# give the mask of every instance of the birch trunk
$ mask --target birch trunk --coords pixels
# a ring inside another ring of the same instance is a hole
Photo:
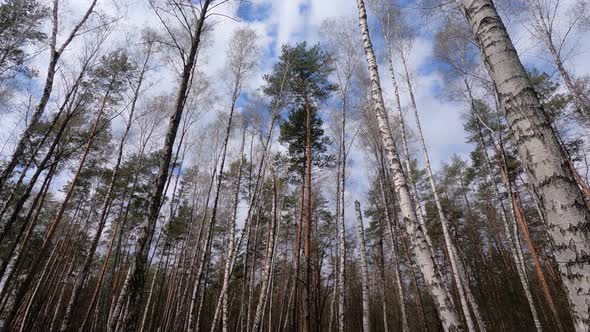
[[[174,112],[171,117],[160,162],[158,175],[149,204],[149,211],[147,217],[141,225],[139,234],[136,241],[136,251],[116,305],[116,311],[122,312],[126,299],[129,298],[129,313],[125,323],[125,330],[131,331],[136,330],[140,312],[141,293],[145,280],[147,258],[155,226],[163,197],[163,190],[167,181],[174,143],[184,108],[190,81],[195,63],[205,19],[209,5],[214,0],[204,0],[196,24],[189,52],[183,70],[174,106]],[[109,321],[108,332],[115,332],[116,326],[116,321]]]
[[[44,239],[38,254],[31,264],[31,268],[24,281],[18,287],[12,308],[8,315],[2,330],[5,331],[10,328],[16,316],[19,307],[31,283],[38,272],[39,266],[42,262],[44,257],[51,246],[53,238],[62,219],[68,204],[73,194],[79,178],[93,143],[93,139],[97,133],[100,121],[102,117],[108,95],[103,100],[103,104],[100,109],[92,128],[90,137],[85,146],[85,148],[69,186],[66,194],[55,217],[50,224],[46,235]]]
[[[271,222],[268,227],[268,234],[267,253],[263,273],[263,277],[260,288],[260,292],[256,311],[254,319],[252,331],[257,332],[261,331],[262,327],[262,321],[266,299],[268,292],[268,288],[270,280],[275,246],[275,231],[277,227],[277,186],[275,177],[273,174],[273,185],[272,210]]]
[[[58,14],[59,0],[53,0],[52,19],[53,23],[50,41],[50,56],[47,69],[47,73],[41,97],[29,121],[29,123],[22,134],[8,163],[0,174],[0,192],[6,182],[22,157],[25,151],[26,146],[30,144],[30,137],[34,130],[38,125],[44,112],[50,97],[52,90],[58,62],[65,49],[78,34],[78,32],[85,23],[90,15],[94,10],[97,0],[93,0],[84,15],[74,28],[70,32],[68,36],[61,46],[57,47],[58,23]]]
[[[447,218],[445,214],[441,203],[433,174],[428,152],[422,130],[421,123],[414,94],[405,56],[402,51],[400,52],[410,99],[412,108],[414,115],[421,148],[427,172],[430,187],[434,199],[442,229],[444,238],[444,242],[448,253],[451,267],[451,271],[457,287],[459,297],[468,331],[475,331],[475,327],[469,309],[469,304],[465,293],[469,286],[466,280],[463,280],[459,271],[461,262],[456,255],[455,245],[452,241],[449,231]],[[472,309],[476,316],[480,316],[478,307],[476,303],[472,303]],[[480,326],[482,328],[485,330],[485,327]]]
[[[386,155],[389,168],[393,176],[395,188],[404,220],[405,226],[412,242],[414,251],[420,263],[420,267],[430,291],[445,330],[460,330],[461,326],[449,293],[446,289],[440,276],[437,272],[437,268],[433,259],[431,251],[425,239],[424,234],[418,222],[416,213],[394,142],[385,111],[376,59],[373,50],[369,34],[365,5],[363,0],[356,0],[359,11],[359,21],[371,82],[371,91],[374,110]]]
[[[435,253],[424,218],[423,211],[418,197],[414,174],[411,164],[410,154],[404,117],[402,110],[398,84],[395,73],[395,69],[392,57],[392,48],[390,38],[390,32],[385,27],[389,25],[390,18],[388,13],[386,18],[380,16],[379,18],[381,23],[383,35],[386,43],[387,52],[386,53],[386,58],[392,82],[395,99],[397,115],[399,119],[400,130],[402,141],[403,152],[405,171],[406,171],[409,190],[413,201],[419,223],[423,230],[424,236],[429,247],[432,253]]]
[[[405,297],[402,284],[400,270],[400,260],[398,254],[397,235],[395,222],[392,218],[393,214],[390,210],[390,205],[387,201],[383,184],[383,180],[379,179],[380,190],[386,218],[389,226],[391,238],[391,244],[393,267],[400,308],[400,313],[402,324],[402,332],[409,332],[409,327],[407,314],[405,304]]]
[[[587,331],[590,326],[590,262],[583,258],[590,250],[590,244],[587,226],[590,214],[563,152],[546,116],[503,23],[491,0],[462,0],[464,11],[476,40],[482,52],[489,73],[496,85],[499,101],[505,112],[530,183],[539,196],[546,217],[548,229],[555,248],[555,256],[568,296],[577,331]]]
[[[496,181],[493,178],[493,172],[491,166],[491,161],[488,152],[486,142],[484,138],[480,122],[481,121],[478,117],[477,127],[478,125],[478,135],[483,147],[483,151],[486,162],[485,164],[490,178],[489,181],[492,185],[495,194],[500,204],[500,214],[503,228],[507,238],[510,251],[516,266],[518,276],[530,309],[534,324],[539,330],[540,324],[528,281],[523,264],[518,253],[517,243],[515,241],[513,233],[511,232],[506,210],[503,203],[501,194]],[[472,94],[471,89],[465,77],[464,80],[471,103],[472,112],[474,112],[475,116],[478,116],[475,105],[475,101]],[[515,216],[514,207],[512,204],[511,209],[513,219]],[[502,165],[500,168],[500,172],[502,175],[504,171]],[[507,188],[509,188],[509,184],[505,183]]]
[[[68,330],[72,316],[74,308],[78,300],[79,294],[88,276],[92,262],[110,210],[114,185],[117,178],[122,160],[124,147],[125,143],[133,122],[133,117],[140,90],[149,59],[149,49],[142,68],[138,83],[135,89],[128,120],[124,131],[119,143],[116,162],[115,163],[103,204],[101,209],[101,213],[98,219],[98,227],[92,241],[90,249],[87,255],[82,268],[75,282],[64,316],[59,332],[64,332]]]
[[[338,208],[338,257],[339,261],[338,266],[338,274],[337,278],[338,292],[338,331],[343,332],[345,327],[345,303],[346,275],[345,270],[346,258],[345,217],[345,204],[346,176],[346,155],[345,136],[346,114],[345,94],[343,93],[342,111],[340,139],[340,145],[338,171],[338,184],[337,188],[338,194],[337,202]]]
[[[206,264],[208,264],[211,244],[214,230],[217,219],[217,211],[220,193],[221,194],[222,178],[226,157],[229,138],[231,130],[233,117],[235,106],[239,91],[235,90],[233,95],[231,107],[223,145],[219,172],[217,176],[217,182],[215,195],[213,203],[212,211],[208,226],[206,238],[203,251],[202,251],[200,263],[197,275],[197,281],[193,290],[191,304],[189,325],[189,329],[198,329],[199,327],[194,315],[194,308],[195,302],[199,294],[201,286],[201,282],[203,279],[203,272]],[[204,299],[204,293],[202,297]]]
[[[140,331],[145,331],[146,329],[146,324],[148,320],[148,313],[149,313],[152,300],[157,279],[157,277],[160,271],[162,260],[163,259],[160,259],[157,264],[156,269],[154,273],[148,294],[147,302],[146,303],[142,317],[142,319],[140,325]],[[168,260],[170,255],[169,253],[168,256],[166,260],[166,265],[168,264]],[[165,277],[166,276],[161,277],[164,279]]]
[[[360,204],[358,201],[355,201],[355,205],[357,229],[357,238],[359,242],[359,247],[361,266],[361,274],[362,296],[362,302],[363,332],[371,332],[370,323],[370,317],[369,294],[369,279],[367,262],[367,258],[365,238],[364,229]]]
[[[237,215],[242,172],[243,168],[243,154],[245,142],[246,125],[243,126],[242,139],[239,157],[240,159],[238,168],[237,181],[232,195],[233,199],[232,215],[230,229],[228,237],[229,241],[228,248],[226,252],[226,260],[224,268],[224,272],[222,288],[218,299],[213,320],[211,327],[212,332],[216,330],[217,323],[219,319],[219,312],[221,306],[222,316],[222,331],[227,332],[228,328],[229,320],[228,296],[227,295],[235,257],[233,252],[239,248],[234,249],[236,242],[235,235]]]

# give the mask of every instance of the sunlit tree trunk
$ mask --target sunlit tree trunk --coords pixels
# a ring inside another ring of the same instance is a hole
[[[365,5],[363,0],[357,0],[360,26],[371,82],[371,92],[375,115],[377,120],[381,137],[386,154],[387,163],[393,177],[396,191],[403,217],[403,222],[411,239],[414,251],[420,263],[421,269],[435,303],[444,328],[448,330],[461,329],[460,323],[450,296],[443,283],[433,259],[431,250],[426,242],[423,231],[419,226],[416,213],[398,155],[385,111],[376,60],[369,34]]]
[[[240,248],[236,248],[236,235],[235,237],[237,215],[242,172],[243,166],[243,155],[245,140],[246,126],[244,125],[242,136],[241,149],[240,147],[238,172],[236,178],[236,182],[232,196],[233,197],[231,223],[228,236],[228,247],[226,253],[226,259],[224,269],[223,282],[212,323],[211,328],[212,331],[216,330],[219,315],[221,309],[222,321],[222,331],[227,332],[229,325],[228,291],[231,275],[231,273],[235,259],[234,250],[236,251]]]
[[[384,207],[385,213],[391,236],[391,244],[393,268],[400,309],[400,313],[402,324],[402,332],[409,332],[409,327],[407,313],[405,303],[405,297],[401,278],[400,267],[401,263],[398,254],[397,236],[396,227],[390,207],[390,205],[387,200],[383,184],[383,180],[379,179],[380,196]]]
[[[493,178],[493,173],[491,165],[491,161],[488,152],[479,117],[477,123],[478,131],[478,135],[483,147],[483,152],[486,162],[485,164],[487,172],[490,178],[489,181],[493,188],[495,196],[499,200],[500,208],[500,215],[504,231],[508,240],[508,245],[516,267],[518,276],[526,298],[536,328],[540,329],[540,323],[530,288],[524,265],[518,253],[517,242],[515,241],[513,232],[510,230],[510,226],[507,214],[497,182]],[[475,116],[478,116],[475,101],[470,86],[465,78],[464,81],[471,104],[471,109]],[[503,173],[503,167],[501,167],[501,173]],[[510,211],[514,211],[512,206]],[[513,212],[512,217],[516,216]]]
[[[468,331],[475,331],[475,327],[471,315],[467,298],[465,294],[465,289],[469,288],[467,281],[462,279],[459,270],[462,263],[456,255],[455,245],[452,241],[449,231],[448,221],[446,215],[443,210],[431,165],[430,159],[423,134],[422,128],[411,80],[404,52],[400,52],[410,99],[416,123],[416,127],[425,164],[430,187],[434,199],[442,229],[444,238],[444,242],[447,250],[451,267],[451,271],[456,284],[458,293],[467,327]],[[472,309],[479,317],[479,309],[476,303],[472,303]],[[479,328],[485,330],[485,325]]]
[[[273,173],[273,191],[271,212],[272,214],[270,223],[268,225],[268,236],[267,251],[261,284],[259,297],[254,319],[252,331],[257,332],[261,331],[262,327],[262,322],[265,304],[268,293],[268,288],[270,280],[275,246],[275,233],[277,226],[277,186],[275,177]]]
[[[590,250],[590,244],[587,227],[590,214],[560,146],[521,62],[503,23],[491,0],[462,0],[463,8],[475,38],[482,52],[489,74],[495,83],[499,100],[505,112],[528,179],[541,201],[546,218],[549,233],[553,241],[555,250],[554,254],[567,292],[577,331],[587,331],[590,325],[590,261],[582,259]]]
[[[147,258],[156,222],[158,217],[163,196],[163,190],[168,178],[174,143],[184,108],[190,81],[201,39],[201,35],[208,8],[212,0],[204,0],[196,24],[189,52],[183,70],[174,106],[174,111],[171,117],[160,162],[158,175],[150,201],[148,215],[140,227],[140,231],[136,243],[136,252],[116,304],[115,311],[122,312],[128,297],[129,301],[129,314],[125,320],[125,329],[132,331],[136,329],[139,318],[141,295],[145,280]],[[108,332],[115,332],[116,326],[116,320],[111,320],[108,325]]]
[[[27,126],[22,134],[8,163],[0,173],[0,191],[2,190],[6,182],[22,157],[25,151],[26,146],[30,144],[31,135],[34,129],[38,126],[49,100],[53,87],[58,61],[66,48],[79,33],[80,30],[94,10],[97,0],[93,0],[80,20],[74,27],[61,45],[57,46],[58,26],[58,18],[59,0],[53,0],[52,19],[53,22],[49,46],[50,54],[45,82],[40,99],[31,117]]]
[[[364,229],[360,204],[358,201],[355,201],[355,205],[357,229],[357,238],[359,242],[359,249],[361,265],[361,276],[362,298],[362,302],[363,332],[371,332],[370,323],[369,289],[369,278],[368,271],[366,247]]]
[[[414,204],[418,221],[423,230],[424,236],[431,251],[434,255],[434,247],[430,238],[424,218],[423,212],[417,192],[415,176],[414,171],[411,166],[411,159],[407,137],[406,125],[403,114],[399,92],[399,87],[397,82],[393,60],[390,31],[388,31],[388,28],[390,17],[388,12],[385,17],[381,15],[379,16],[386,45],[386,58],[390,75],[392,82],[396,108],[396,115],[398,116],[403,150],[403,157],[409,190]]]
[[[144,75],[146,71],[150,56],[150,51],[149,49],[146,58],[142,67],[137,85],[135,89],[130,109],[129,117],[118,147],[116,160],[101,210],[101,213],[98,219],[98,227],[92,241],[91,245],[84,262],[82,269],[77,277],[61,324],[60,331],[64,332],[68,330],[72,316],[74,308],[77,303],[80,292],[90,271],[91,265],[109,213],[112,201],[113,189],[118,176],[119,170],[122,160],[125,143],[133,122],[133,117],[136,105],[140,92]]]
[[[311,176],[312,172],[311,119],[311,108],[306,99],[305,103],[306,113],[306,148],[305,185],[306,189],[305,194],[306,196],[304,238],[305,277],[305,285],[303,297],[303,315],[304,317],[303,332],[309,332],[311,328],[311,306],[312,302],[311,287],[312,280],[311,249],[311,213],[312,209]]]
[[[24,296],[27,292],[30,285],[37,273],[40,266],[52,244],[55,233],[63,217],[70,200],[78,183],[79,178],[84,166],[92,146],[93,140],[99,129],[99,125],[103,116],[106,101],[108,98],[108,93],[104,100],[92,127],[90,137],[86,144],[76,170],[64,198],[56,215],[50,224],[48,230],[38,254],[31,263],[31,267],[25,279],[18,287],[12,308],[7,317],[3,330],[11,327]]]
[[[346,162],[345,129],[346,123],[345,102],[345,98],[343,97],[342,107],[339,150],[338,163],[337,195],[338,235],[338,274],[336,278],[337,282],[337,291],[334,296],[338,296],[338,332],[344,332],[345,308],[345,290],[346,284],[345,280],[346,276],[345,269],[346,260],[345,229],[345,208],[344,204],[346,185]]]

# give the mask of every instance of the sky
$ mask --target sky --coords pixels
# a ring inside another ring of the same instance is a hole
[[[262,75],[270,71],[280,52],[281,44],[305,41],[314,43],[323,41],[318,30],[323,20],[332,17],[347,17],[357,19],[356,0],[252,0],[243,2],[232,1],[216,9],[216,15],[211,17],[214,30],[207,40],[208,45],[200,57],[200,69],[215,82],[224,65],[227,43],[236,28],[246,25],[255,30],[260,36],[260,45],[264,54],[255,73],[249,81],[245,90],[247,94],[254,93],[263,82]],[[444,83],[438,62],[433,55],[433,37],[432,24],[422,17],[408,10],[411,20],[426,20],[418,24],[426,27],[418,33],[409,65],[413,73],[415,92],[425,138],[434,168],[438,169],[454,153],[467,158],[471,148],[466,141],[461,118],[466,108],[465,104],[440,96],[440,90]],[[139,30],[145,26],[153,27],[159,24],[147,0],[98,0],[97,9],[119,19],[106,44],[107,47],[116,47],[136,38]],[[347,215],[352,217],[352,202],[357,199],[364,204],[368,187],[368,180],[364,154],[359,145],[353,145],[348,162]],[[526,67],[534,66],[552,72],[552,66],[521,22],[506,19],[509,32]],[[575,76],[590,75],[588,51],[590,44],[590,33],[584,33],[581,38],[571,42],[577,46],[576,53],[565,63]],[[64,20],[61,26],[60,40],[64,39],[64,32],[82,16],[91,0],[62,0],[60,7],[60,17]],[[152,83],[156,88],[152,93],[173,92],[176,86],[174,71],[164,68],[151,77]],[[9,142],[22,125],[22,118],[13,114],[8,116],[0,135]],[[379,66],[386,102],[392,103],[392,85],[385,65],[380,61]],[[35,67],[39,68],[39,76],[33,84],[33,89],[44,81],[44,72],[48,59],[47,54],[41,53],[33,60]],[[74,62],[82,46],[81,38],[70,46],[64,55],[64,64]],[[376,46],[380,43],[374,20],[369,12],[371,30]],[[407,106],[409,101],[407,92],[402,85],[402,106]],[[567,22],[568,13],[561,12],[557,18]],[[566,9],[574,0],[566,0],[561,2]],[[59,98],[60,93],[55,88],[53,102]],[[7,147],[0,152],[4,157],[11,150]],[[405,1],[407,8],[413,7],[416,3]],[[330,189],[324,194],[333,195],[335,190]]]

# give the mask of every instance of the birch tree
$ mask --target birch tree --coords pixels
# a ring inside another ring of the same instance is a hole
[[[321,30],[328,40],[328,49],[334,56],[335,71],[337,79],[341,105],[339,147],[337,165],[337,203],[338,235],[338,273],[337,277],[338,291],[338,331],[344,331],[345,325],[345,310],[346,276],[345,270],[346,264],[346,246],[345,205],[346,181],[346,161],[347,157],[346,138],[346,126],[347,110],[350,106],[351,92],[354,87],[354,75],[359,67],[360,54],[354,38],[355,32],[351,30],[354,26],[353,20],[341,19],[326,20],[322,24]]]
[[[227,65],[229,92],[231,96],[231,104],[232,112],[235,107],[237,99],[240,95],[243,87],[255,68],[260,55],[260,50],[258,46],[258,35],[252,30],[247,28],[243,28],[235,31],[228,46],[227,55]],[[234,189],[233,198],[234,213],[231,222],[229,237],[229,243],[226,255],[226,265],[224,269],[224,275],[222,287],[218,302],[218,306],[223,302],[223,330],[227,331],[227,308],[228,304],[227,293],[233,267],[232,257],[236,246],[235,231],[235,227],[237,215],[237,209],[239,202],[239,197],[242,166],[241,162],[244,149],[245,132],[246,128],[244,126],[240,153],[239,155],[240,163],[236,186]],[[219,310],[216,309],[212,325],[212,329],[216,328],[217,322],[219,315]]]
[[[448,292],[444,286],[433,259],[431,250],[425,240],[423,231],[419,226],[416,214],[408,188],[406,178],[403,172],[390,127],[385,111],[385,107],[381,90],[377,65],[369,33],[365,5],[363,0],[356,0],[359,12],[359,23],[371,81],[371,94],[373,106],[373,111],[378,123],[381,136],[386,153],[388,166],[394,179],[395,189],[399,199],[405,226],[412,241],[415,253],[419,260],[422,272],[429,285],[431,294],[437,305],[437,309],[445,330],[460,329],[460,323]]]
[[[577,112],[585,122],[589,122],[590,112],[590,101],[586,93],[583,81],[575,79],[572,75],[570,70],[567,70],[564,63],[567,58],[569,37],[576,32],[585,32],[589,30],[583,28],[583,20],[588,14],[588,10],[587,6],[574,4],[569,8],[565,8],[566,5],[558,1],[525,0],[528,20],[525,25],[529,27],[529,32],[542,43],[549,53],[553,63],[562,78],[564,83],[571,95]],[[568,14],[563,20],[555,19],[559,15],[563,15],[564,12]]]
[[[359,244],[359,251],[361,263],[362,299],[363,317],[363,331],[366,332],[371,331],[370,324],[370,319],[369,292],[369,280],[367,258],[365,235],[360,204],[358,201],[355,201],[355,205],[357,233],[357,237]]]
[[[58,45],[59,21],[58,15],[59,9],[59,0],[54,0],[51,14],[53,23],[50,36],[49,49],[49,60],[46,73],[46,77],[42,93],[38,103],[25,129],[21,135],[10,159],[7,164],[0,173],[0,190],[3,190],[5,184],[18,164],[21,160],[26,148],[29,143],[32,132],[38,125],[44,112],[52,92],[58,61],[68,46],[78,34],[80,30],[86,23],[90,16],[94,11],[97,1],[93,0],[82,17],[71,30],[63,42]]]
[[[590,266],[580,258],[589,250],[587,225],[590,212],[583,200],[582,194],[566,161],[566,157],[551,127],[503,23],[491,1],[487,0],[467,0],[462,2],[464,12],[480,49],[490,76],[495,83],[500,104],[505,113],[519,151],[520,158],[530,183],[540,200],[547,223],[548,231],[555,245],[555,255],[569,299],[577,331],[587,330],[589,325]]]
[[[127,330],[135,330],[138,322],[141,299],[141,292],[145,282],[147,258],[153,236],[155,224],[158,218],[164,187],[167,181],[174,143],[184,108],[190,82],[195,66],[197,53],[199,48],[205,20],[212,0],[205,0],[195,16],[197,9],[190,6],[190,15],[194,15],[192,24],[187,27],[190,39],[190,48],[186,54],[182,48],[178,49],[182,58],[183,68],[174,106],[174,112],[171,116],[160,161],[159,172],[149,204],[149,212],[141,227],[136,243],[136,253],[129,270],[115,308],[115,317],[109,317],[108,331],[116,330],[117,319],[113,319],[122,312],[126,302],[129,309],[124,325]],[[170,36],[174,41],[174,36]]]

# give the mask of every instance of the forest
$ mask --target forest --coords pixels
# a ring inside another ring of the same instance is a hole
[[[189,331],[364,331],[590,331],[590,103],[590,2],[585,0],[0,0],[0,332],[15,331]]]

